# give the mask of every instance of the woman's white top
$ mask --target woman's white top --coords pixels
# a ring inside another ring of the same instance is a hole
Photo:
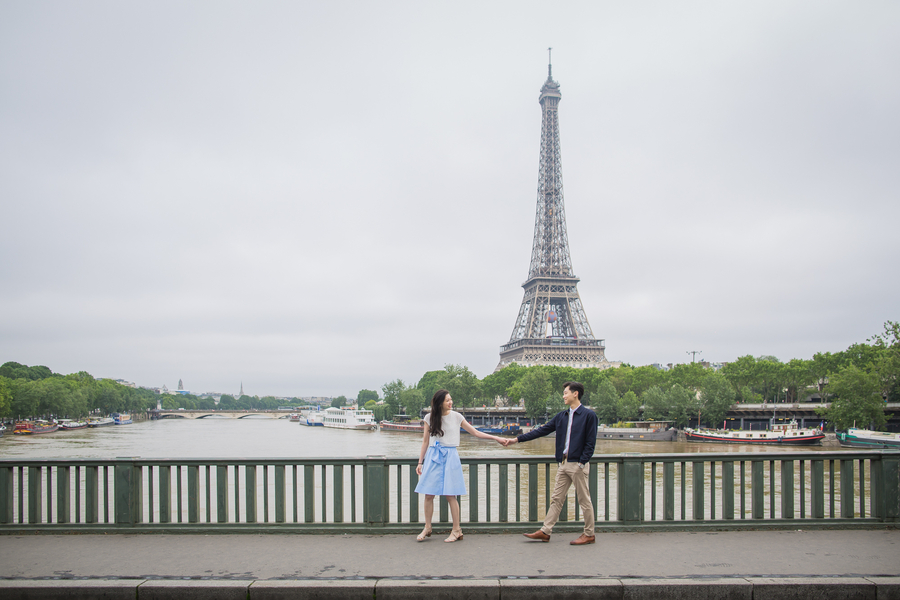
[[[442,446],[447,446],[458,447],[460,442],[460,425],[465,420],[463,415],[455,411],[451,411],[448,415],[443,415],[441,423],[444,434],[441,438],[433,435],[430,438],[429,445],[434,445],[436,441],[440,441]],[[425,423],[430,427],[430,421],[431,413],[424,416]]]

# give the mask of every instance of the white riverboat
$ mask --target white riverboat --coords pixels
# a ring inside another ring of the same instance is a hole
[[[784,445],[818,445],[825,436],[823,432],[819,427],[807,428],[800,428],[795,419],[787,423],[773,424],[769,430],[750,430],[696,429],[688,428],[684,430],[687,441],[749,444]]]
[[[314,426],[324,426],[324,418],[323,413],[319,412],[311,411],[305,415],[301,415],[299,422],[301,425],[313,427]]]
[[[331,407],[323,411],[323,425],[326,427],[344,429],[371,430],[377,429],[377,423],[375,419],[373,411],[361,409],[343,408]]]

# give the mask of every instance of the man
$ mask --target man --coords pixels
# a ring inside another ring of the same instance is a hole
[[[581,383],[567,381],[564,385],[563,399],[568,409],[557,414],[552,420],[528,433],[520,435],[514,440],[509,440],[508,444],[524,442],[556,432],[556,460],[559,464],[551,503],[541,529],[533,533],[523,534],[528,538],[545,542],[549,541],[553,526],[557,521],[570,486],[574,483],[579,502],[584,516],[584,531],[580,537],[570,542],[571,545],[593,544],[595,540],[594,529],[594,512],[588,485],[590,462],[595,447],[598,424],[597,415],[580,403],[585,390]]]

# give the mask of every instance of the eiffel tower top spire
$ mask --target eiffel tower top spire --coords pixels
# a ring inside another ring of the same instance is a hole
[[[574,278],[569,251],[563,194],[561,155],[558,116],[558,108],[561,98],[560,85],[552,79],[552,64],[548,64],[548,79],[542,86],[539,101],[542,107],[542,128],[537,202],[533,246],[528,278],[543,277],[561,277]]]

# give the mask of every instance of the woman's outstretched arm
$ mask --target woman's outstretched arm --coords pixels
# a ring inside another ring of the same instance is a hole
[[[479,431],[470,424],[464,418],[460,425],[469,433],[477,437],[484,439],[489,439],[494,441],[502,445],[505,445],[504,440],[505,439],[495,436]]]

